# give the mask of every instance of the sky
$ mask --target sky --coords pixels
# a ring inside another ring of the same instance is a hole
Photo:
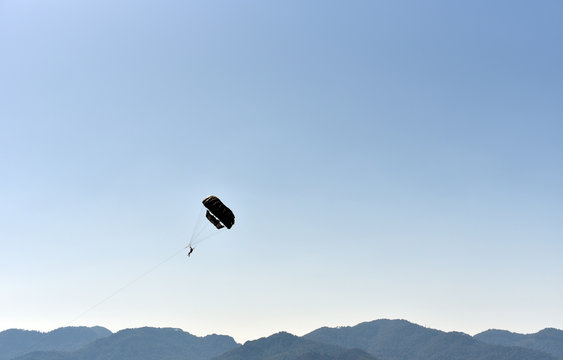
[[[240,343],[285,330],[299,336],[323,326],[348,326],[381,318],[402,319],[436,329],[474,334],[492,328],[531,334],[546,327],[563,328],[563,140],[563,2],[556,0],[530,1],[264,1],[0,0],[0,331],[11,328],[47,331],[64,326],[104,326],[113,331],[144,326],[180,328],[195,335],[228,334]],[[236,213],[236,225],[198,244],[190,259],[183,250],[202,217],[201,200],[213,193]]]

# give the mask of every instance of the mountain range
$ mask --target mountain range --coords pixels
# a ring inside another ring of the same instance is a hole
[[[420,326],[404,320],[389,320],[385,319],[362,323],[352,327],[328,328],[321,328],[304,336],[304,338],[319,342],[332,344],[348,348],[357,348],[365,351],[379,358],[387,360],[477,360],[551,360],[558,359],[555,355],[529,348],[488,344],[461,332],[445,332]],[[563,344],[563,336],[560,340]]]
[[[14,358],[20,360],[134,360],[151,359],[174,360],[208,360],[239,346],[232,337],[221,335],[210,335],[203,337],[197,337],[179,329],[169,328],[155,328],[145,327],[136,329],[126,329],[109,336],[98,339],[75,351],[36,351]]]
[[[376,358],[361,350],[355,349],[348,349],[333,345],[320,343],[295,336],[285,332],[282,332],[269,337],[247,342],[242,346],[236,349],[230,351],[214,359],[215,360],[261,360],[265,359],[276,360],[289,360],[293,359],[304,360],[377,360]]]
[[[428,328],[402,320],[391,320],[383,319],[358,324],[350,327],[322,328],[300,337],[284,332],[238,345],[232,337],[224,335],[212,335],[198,337],[178,329],[148,327],[124,330],[114,333],[102,327],[75,327],[61,328],[48,333],[12,329],[0,332],[0,360],[164,360],[408,360],[563,360],[563,331],[549,328],[534,334],[519,334],[501,330],[489,330],[473,336],[458,332],[446,332]]]
[[[35,351],[46,350],[63,351],[71,351],[79,349],[95,340],[112,335],[111,331],[105,328],[97,326],[98,327],[69,327],[61,328],[45,333],[34,331],[11,329],[0,332],[0,360],[9,360],[16,356]]]
[[[563,331],[552,328],[546,328],[534,334],[522,334],[514,333],[504,330],[488,330],[473,336],[478,340],[490,344],[509,346],[517,346],[541,351],[563,358]]]

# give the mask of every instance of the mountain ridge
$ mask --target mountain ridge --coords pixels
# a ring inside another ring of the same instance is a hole
[[[200,337],[185,332],[181,329],[145,327],[122,330],[114,333],[102,327],[72,327],[56,329],[48,333],[25,330],[11,329],[0,332],[0,360],[157,360],[332,360],[537,360],[563,360],[563,335],[563,331],[553,328],[546,328],[533,334],[520,334],[502,330],[491,329],[473,336],[457,331],[448,332],[424,327],[402,319],[381,319],[360,323],[353,326],[322,327],[300,337],[286,332],[281,332],[239,344],[230,336],[213,334]],[[45,344],[32,348],[37,351],[13,354],[5,351],[7,340],[12,347],[23,344],[16,339],[18,334],[35,340],[50,333],[50,339],[59,339],[58,344]],[[80,331],[84,330],[99,337],[89,342],[84,341],[81,347],[72,341]],[[69,335],[65,342],[60,342],[60,336]]]
[[[76,351],[66,352],[45,351],[29,353],[14,359],[21,360],[95,360],[102,359],[129,360],[150,359],[183,360],[187,358],[193,360],[208,360],[240,345],[230,336],[213,334],[202,337],[198,337],[176,328],[163,328],[143,327],[134,329],[124,329],[110,336],[96,340]]]
[[[284,332],[280,332],[270,336],[250,341],[245,342],[243,346],[239,347],[217,357],[212,360],[379,360],[374,357],[359,349],[345,349],[334,345],[318,343]]]
[[[549,353],[560,358],[563,358],[563,331],[555,328],[545,328],[535,333],[525,334],[514,333],[506,330],[490,329],[475,335],[474,337],[480,341],[490,344],[509,346],[518,346],[537,350]]]
[[[320,342],[333,344],[347,348],[358,348],[382,359],[389,360],[437,360],[444,359],[455,360],[476,359],[491,360],[555,360],[556,356],[538,350],[521,347],[496,345],[484,343],[469,335],[459,332],[447,332],[427,328],[402,320],[382,319],[361,323],[351,327],[329,328],[325,327],[312,331],[302,337]]]
[[[76,327],[63,327],[47,332],[42,332],[34,330],[12,329],[8,329],[0,332],[0,360],[6,360],[34,351],[69,351],[76,350],[95,340],[111,335],[112,331],[100,326],[89,327],[81,326]]]

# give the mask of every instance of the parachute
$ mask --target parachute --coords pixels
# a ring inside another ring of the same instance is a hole
[[[214,216],[207,210],[206,213],[206,218],[218,229],[220,229],[224,227],[224,225]]]
[[[188,245],[184,249],[191,249],[187,256],[192,253],[194,246],[220,233],[220,229],[225,228],[229,229],[234,225],[235,217],[233,213],[220,199],[212,195],[205,198],[202,202],[203,206],[198,220],[195,225]],[[206,210],[205,217],[208,219],[203,218],[203,210]]]
[[[229,229],[233,226],[235,221],[235,217],[232,211],[228,207],[224,205],[220,199],[215,196],[211,195],[206,198],[202,201],[203,205],[207,208],[206,214],[206,218],[218,229],[225,227]]]

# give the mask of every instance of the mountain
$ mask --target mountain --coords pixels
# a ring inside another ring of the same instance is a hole
[[[478,340],[485,343],[497,345],[512,346],[517,346],[542,351],[563,359],[563,331],[552,328],[547,328],[533,334],[522,334],[514,333],[504,330],[488,330],[473,336]]]
[[[16,358],[20,360],[144,360],[207,360],[240,346],[230,336],[210,335],[203,337],[197,337],[179,329],[167,328],[155,328],[145,327],[143,328],[122,330],[112,335],[93,342],[78,350],[71,352],[58,352],[50,351],[35,352]]]
[[[328,328],[324,327],[307,334],[303,338],[319,342],[336,345],[346,348],[358,348],[382,359],[389,360],[525,360],[556,360],[556,357],[540,351],[511,346],[503,346],[484,343],[466,334],[455,332],[448,333],[423,327],[404,320],[391,320],[383,319],[359,324],[352,327]]]
[[[214,360],[376,360],[376,358],[359,349],[348,350],[337,346],[319,343],[298,337],[285,332],[282,332],[269,337],[247,342],[242,346],[215,358]]]
[[[420,326],[404,320],[389,320],[385,319],[362,323],[351,327],[320,328],[302,337],[283,332],[239,345],[230,336],[214,335],[198,337],[178,329],[149,327],[122,330],[114,334],[102,327],[61,328],[48,333],[41,333],[36,331],[10,330],[0,332],[0,360],[205,360],[423,360],[563,360],[563,331],[555,329],[545,329],[535,334],[517,334],[501,330],[488,330],[473,337],[459,332],[445,332]]]
[[[95,340],[112,335],[111,331],[105,328],[97,326],[98,327],[67,327],[61,328],[45,333],[37,331],[33,331],[14,329],[7,330],[0,332],[0,360],[6,360],[34,351],[44,350],[67,351],[71,351],[76,350]]]

